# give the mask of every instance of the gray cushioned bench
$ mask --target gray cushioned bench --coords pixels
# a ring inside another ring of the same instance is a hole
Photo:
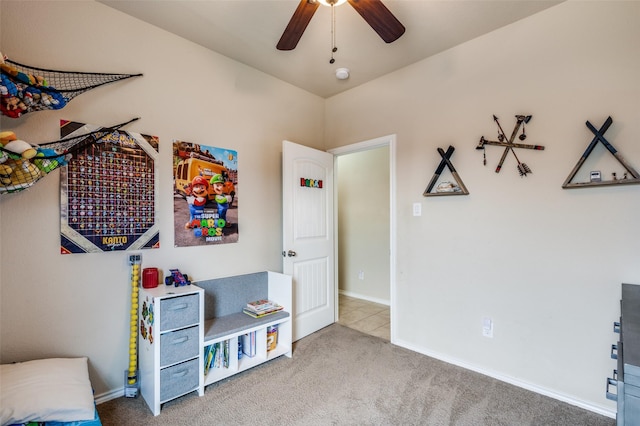
[[[254,318],[242,312],[248,302],[269,298],[268,289],[268,271],[208,280],[193,283],[204,290],[204,343],[254,327],[289,317],[289,312],[282,311],[259,318]]]

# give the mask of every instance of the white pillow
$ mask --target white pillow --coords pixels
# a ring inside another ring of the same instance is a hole
[[[95,409],[92,389],[88,374],[88,360],[85,356],[81,358],[55,358],[0,365],[0,424],[3,425],[33,421],[52,421],[65,422],[95,419]]]

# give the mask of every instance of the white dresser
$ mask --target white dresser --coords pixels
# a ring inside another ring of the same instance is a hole
[[[196,390],[201,397],[204,391],[203,380],[202,344],[203,336],[204,290],[194,285],[178,287],[162,285],[151,289],[140,288],[139,297],[139,339],[138,352],[141,394],[154,415],[160,414],[161,404]]]

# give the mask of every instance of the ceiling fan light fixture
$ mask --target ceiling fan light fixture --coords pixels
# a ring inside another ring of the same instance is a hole
[[[277,50],[291,50],[295,49],[312,17],[321,4],[330,6],[332,13],[332,40],[336,40],[333,31],[335,27],[335,6],[348,2],[355,10],[386,43],[392,43],[405,33],[405,28],[391,12],[384,5],[381,0],[300,0],[300,1],[281,37],[276,46]],[[335,43],[332,43],[332,47],[335,48]]]
[[[348,0],[317,0],[318,3],[325,6],[338,6],[343,4]]]
[[[345,80],[349,78],[350,72],[348,68],[340,68],[336,69],[336,78],[339,80]]]

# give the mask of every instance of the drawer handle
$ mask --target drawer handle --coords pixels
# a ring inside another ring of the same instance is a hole
[[[609,387],[612,386],[616,386],[617,388],[617,380],[611,378],[607,378],[606,393],[606,398],[610,400],[617,401],[617,393],[613,393],[609,391]]]
[[[619,322],[614,322],[613,325],[613,331],[616,333],[620,333],[620,329],[621,323]]]
[[[172,342],[173,345],[176,345],[181,344],[189,340],[189,337],[187,336],[183,336],[183,337],[175,339]]]
[[[187,303],[183,303],[181,304],[177,304],[170,307],[169,310],[175,311],[178,310],[186,309],[189,305]]]
[[[185,370],[178,371],[174,373],[172,373],[172,377],[174,378],[178,378],[183,377],[187,375],[189,371],[188,369],[183,369]]]

